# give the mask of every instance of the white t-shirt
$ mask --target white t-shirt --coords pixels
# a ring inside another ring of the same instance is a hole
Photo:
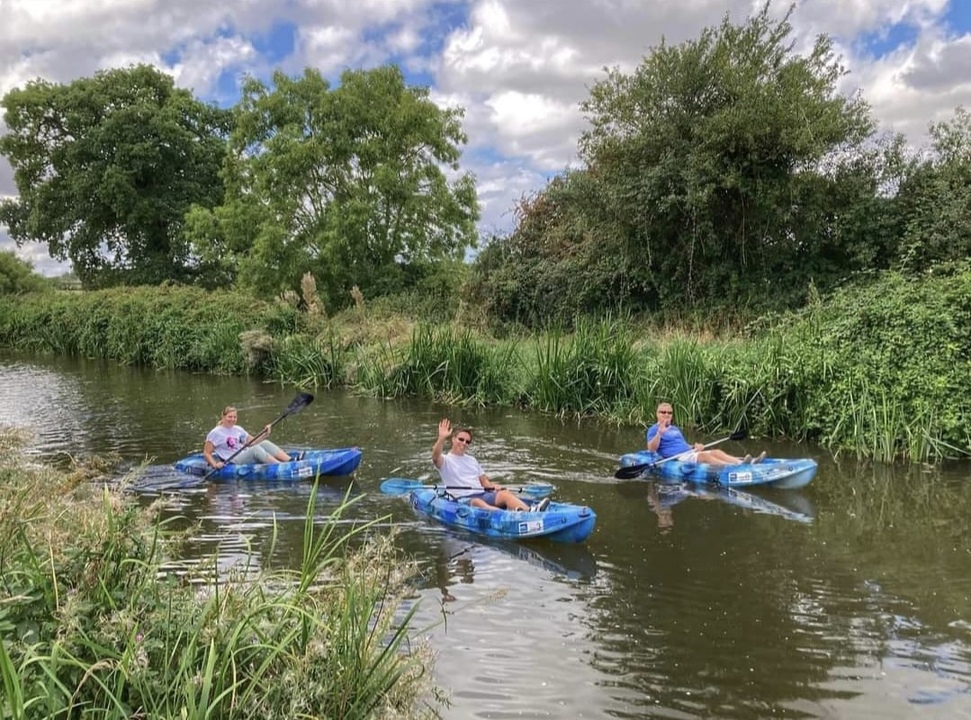
[[[245,445],[248,435],[243,427],[236,425],[231,428],[227,428],[220,424],[211,430],[206,437],[206,441],[212,443],[214,450],[214,454],[224,461],[225,461]]]
[[[443,485],[447,486],[450,494],[456,497],[462,497],[485,492],[479,479],[485,473],[477,460],[469,455],[455,455],[448,453],[442,455],[442,465],[438,470]],[[468,488],[468,490],[456,489],[457,488]]]

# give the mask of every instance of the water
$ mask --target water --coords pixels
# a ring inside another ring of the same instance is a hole
[[[401,529],[401,546],[422,563],[417,626],[426,629],[437,655],[435,678],[453,694],[446,718],[940,718],[971,717],[971,463],[954,463],[936,468],[862,464],[812,447],[758,441],[723,446],[731,452],[767,448],[771,456],[816,457],[821,467],[814,483],[801,491],[771,491],[733,497],[706,491],[676,494],[642,481],[617,482],[612,476],[619,455],[640,447],[642,430],[529,415],[511,409],[459,410],[423,401],[379,401],[342,392],[320,392],[312,405],[274,427],[273,439],[291,447],[361,446],[365,457],[355,477],[333,479],[318,488],[318,515],[330,514],[347,495],[355,499],[344,521],[378,518]],[[27,452],[64,464],[73,456],[117,454],[128,467],[149,459],[144,482],[157,487],[185,482],[168,465],[198,448],[225,404],[236,404],[242,426],[255,431],[280,414],[297,391],[248,379],[154,372],[85,361],[4,356],[0,356],[0,417],[4,423],[32,427],[37,439]],[[533,479],[554,482],[558,498],[595,508],[598,528],[583,546],[481,542],[416,518],[404,498],[382,495],[377,488],[384,477],[433,477],[429,456],[439,418],[446,416],[476,429],[472,451],[494,479],[516,485]],[[185,563],[202,562],[217,552],[224,571],[253,554],[252,563],[297,564],[310,484],[194,484],[168,494],[176,512],[201,524]],[[276,545],[270,548],[274,520],[279,527]]]

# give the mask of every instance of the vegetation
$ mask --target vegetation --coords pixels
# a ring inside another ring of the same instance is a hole
[[[11,251],[0,251],[0,295],[16,295],[33,292],[40,292],[50,287],[43,277],[34,273],[32,266],[27,262],[20,259]]]
[[[63,85],[37,80],[7,93],[0,102],[9,131],[0,138],[0,151],[12,164],[20,197],[0,202],[0,222],[16,242],[45,241],[53,259],[70,260],[80,280],[89,287],[123,284],[161,283],[166,280],[185,281],[191,278],[189,249],[182,232],[185,214],[194,203],[210,206],[219,202],[223,190],[218,175],[225,149],[222,136],[228,128],[226,113],[195,100],[189,91],[175,88],[172,77],[150,66],[110,70]]]
[[[227,181],[227,202],[213,209],[196,208],[190,216],[189,236],[198,255],[221,272],[219,277],[268,297],[296,286],[304,272],[311,272],[321,286],[326,308],[346,304],[350,287],[357,286],[369,296],[403,288],[405,266],[462,257],[466,248],[474,245],[478,210],[473,179],[467,174],[449,183],[442,166],[458,171],[459,146],[466,141],[459,121],[461,110],[442,110],[429,100],[427,90],[407,87],[398,68],[387,67],[366,71],[345,71],[337,88],[333,90],[317,71],[308,69],[300,79],[275,73],[273,90],[253,78],[246,83],[236,115],[223,174]]]
[[[127,363],[222,372],[251,372],[296,386],[347,386],[382,397],[418,396],[461,404],[508,405],[567,416],[593,415],[629,423],[648,423],[659,400],[673,402],[683,425],[712,433],[730,431],[744,423],[757,433],[815,442],[885,460],[901,457],[924,460],[965,455],[971,448],[971,416],[966,401],[971,386],[971,266],[955,266],[948,273],[926,275],[918,285],[899,273],[883,274],[840,290],[829,301],[816,300],[801,311],[779,316],[744,339],[732,336],[705,340],[638,325],[633,319],[579,320],[573,328],[500,339],[460,322],[431,325],[373,311],[363,304],[331,319],[309,315],[284,302],[254,303],[247,295],[174,288],[60,294],[55,302],[42,294],[0,301],[0,346],[107,358]]]
[[[409,612],[400,612],[410,565],[397,556],[390,541],[361,524],[348,533],[339,521],[340,509],[322,524],[316,516],[312,492],[306,515],[302,560],[297,571],[261,570],[257,561],[233,577],[185,576],[176,570],[179,535],[159,519],[160,505],[144,509],[123,493],[86,481],[84,467],[66,475],[42,466],[24,465],[16,446],[17,432],[0,431],[0,682],[3,688],[0,716],[25,719],[54,717],[151,718],[388,718],[434,716],[437,694],[429,685],[426,650],[408,643]]]

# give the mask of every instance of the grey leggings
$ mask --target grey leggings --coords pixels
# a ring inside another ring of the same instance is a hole
[[[271,462],[275,460],[274,455],[281,452],[281,448],[267,440],[254,445],[244,450],[234,457],[232,461],[235,464],[255,464]]]

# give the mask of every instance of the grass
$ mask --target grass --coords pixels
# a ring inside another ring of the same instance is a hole
[[[121,488],[107,488],[43,466],[25,466],[0,458],[0,683],[4,691],[0,718],[292,718],[296,717],[385,718],[436,716],[443,700],[430,681],[428,648],[412,642],[409,626],[414,608],[406,611],[404,603],[414,566],[397,555],[392,538],[366,523],[349,528],[338,520],[347,503],[320,519],[312,492],[305,514],[302,563],[294,570],[264,570],[256,560],[247,565],[247,573],[221,577],[194,569],[192,577],[175,571],[181,535],[162,519],[161,503],[143,509]],[[13,430],[0,431],[0,446],[15,448],[23,436]],[[18,457],[8,450],[1,458]]]

